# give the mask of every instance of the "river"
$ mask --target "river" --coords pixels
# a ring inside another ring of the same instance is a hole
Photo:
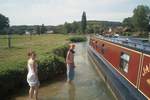
[[[115,99],[110,91],[107,87],[104,81],[100,78],[95,69],[93,64],[89,61],[87,50],[87,43],[78,43],[76,44],[75,55],[75,62],[76,66],[75,71],[75,78],[73,84],[68,84],[66,83],[66,79],[59,79],[59,80],[55,82],[51,82],[48,84],[42,85],[39,90],[39,100],[115,100]],[[27,90],[23,90],[23,93],[20,93],[13,97],[12,100],[27,100],[28,98],[28,94]]]

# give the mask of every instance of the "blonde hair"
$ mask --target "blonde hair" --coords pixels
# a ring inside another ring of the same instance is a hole
[[[70,45],[69,43],[69,48],[75,48],[75,44],[71,43]]]
[[[35,52],[30,50],[27,55],[29,56],[27,57],[31,57],[31,55],[35,55],[36,57],[36,53]]]

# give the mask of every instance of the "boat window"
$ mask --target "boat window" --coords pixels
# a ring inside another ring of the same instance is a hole
[[[120,62],[120,67],[124,72],[128,73],[128,68],[130,57],[129,55],[123,52],[122,51],[120,58],[121,59]]]

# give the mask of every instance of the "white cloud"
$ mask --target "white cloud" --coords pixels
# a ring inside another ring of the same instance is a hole
[[[90,14],[90,16],[88,16],[90,21],[91,20],[97,19],[97,20],[100,19],[107,21],[107,20],[112,21],[121,21],[125,18],[132,16],[132,13],[126,12],[116,12],[118,13],[114,12],[105,12],[98,14],[99,13],[95,14]],[[93,17],[96,16],[95,18]],[[95,19],[93,19],[93,18],[94,18]]]
[[[138,0],[23,0],[25,1],[19,0],[6,0],[2,2],[0,0],[0,12],[9,17],[10,19],[11,24],[43,24],[41,23],[47,24],[51,24],[55,25],[64,23],[66,21],[72,22],[74,20],[80,20],[82,12],[85,11],[87,12],[87,19],[107,20],[122,21],[123,18],[127,17],[132,15],[132,10],[140,3],[136,1]]]

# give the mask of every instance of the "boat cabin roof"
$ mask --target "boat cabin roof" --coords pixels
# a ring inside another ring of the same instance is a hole
[[[148,39],[142,38],[129,37],[125,36],[110,36],[112,37],[108,36],[96,35],[96,37],[104,40],[118,44],[132,49],[142,52],[148,54],[150,54],[150,41]]]

